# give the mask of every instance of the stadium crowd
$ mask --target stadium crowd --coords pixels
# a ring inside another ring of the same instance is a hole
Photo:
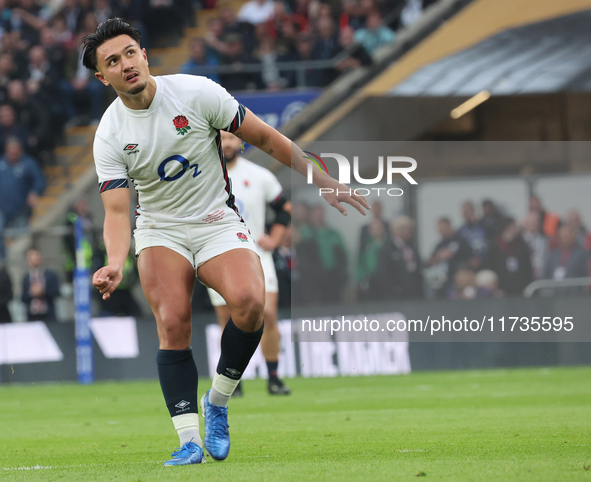
[[[482,215],[478,218],[473,201],[465,201],[462,206],[463,224],[455,228],[446,216],[439,219],[436,227],[440,238],[428,259],[421,259],[416,246],[415,221],[407,216],[399,216],[389,222],[383,218],[381,204],[377,201],[372,207],[372,221],[361,229],[355,269],[355,278],[349,285],[347,263],[352,261],[348,255],[343,238],[337,231],[325,225],[322,206],[309,207],[299,202],[293,205],[292,235],[293,249],[291,255],[293,304],[336,303],[352,295],[347,286],[354,285],[358,301],[382,301],[396,299],[444,298],[449,299],[466,299],[520,295],[531,282],[538,279],[558,280],[590,276],[591,234],[582,223],[580,213],[575,209],[570,210],[565,218],[544,209],[538,197],[532,196],[529,202],[529,212],[520,222],[503,212],[490,200],[481,201]]]
[[[371,55],[377,48],[392,41],[399,26],[412,24],[434,0],[345,0],[322,3],[318,0],[249,0],[237,13],[229,6],[210,0],[200,3],[189,0],[54,0],[0,0],[0,172],[0,255],[3,250],[3,234],[6,229],[24,229],[45,187],[43,168],[55,163],[53,152],[66,126],[97,124],[112,94],[81,63],[80,39],[107,19],[116,16],[126,19],[142,33],[143,47],[173,45],[195,18],[194,11],[199,8],[217,8],[221,16],[210,19],[206,36],[192,40],[190,58],[179,70],[184,73],[208,75],[230,90],[265,89],[275,90],[300,85],[296,70],[280,71],[275,63],[284,61],[327,60],[350,48],[349,55],[331,69],[309,69],[302,73],[306,86],[325,86],[343,72],[372,62]],[[204,66],[232,66],[232,72],[218,74],[203,70]],[[255,72],[243,71],[243,64],[259,64],[262,70]],[[383,17],[392,18],[387,26],[383,24]]]
[[[323,3],[318,0],[250,0],[244,4],[237,13],[229,6],[220,6],[220,15],[209,20],[207,35],[202,38],[194,38],[190,46],[191,56],[181,68],[181,72],[207,76],[220,83],[230,91],[263,89],[274,90],[297,87],[324,87],[344,72],[372,63],[372,56],[378,48],[394,41],[398,27],[412,24],[421,16],[423,9],[437,0],[342,0]],[[278,63],[285,62],[318,61],[330,61],[346,50],[348,54],[343,54],[334,66],[319,68],[307,68],[301,71],[282,69]],[[247,64],[259,64],[260,69],[254,72],[243,67]],[[216,73],[217,66],[231,68],[231,72]]]
[[[95,31],[97,24],[113,16],[128,18],[142,33],[145,45],[151,42],[158,43],[164,37],[177,36],[192,18],[192,3],[188,0],[175,1],[169,0],[58,0],[54,1],[16,0],[0,0],[0,243],[4,229],[26,227],[33,208],[45,186],[42,168],[54,163],[53,151],[66,126],[97,124],[106,106],[108,91],[81,63],[80,40],[85,34]]]

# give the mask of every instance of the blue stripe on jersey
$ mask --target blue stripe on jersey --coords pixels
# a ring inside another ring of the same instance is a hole
[[[106,181],[99,183],[99,189],[100,193],[102,193],[112,189],[121,188],[128,188],[129,184],[128,179],[118,179]]]
[[[232,133],[236,131],[239,128],[243,121],[245,116],[245,107],[241,104],[239,102],[238,107],[238,111],[234,119],[230,125],[230,126],[222,130]]]

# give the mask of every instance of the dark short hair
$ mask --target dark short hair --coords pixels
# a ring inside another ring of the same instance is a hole
[[[141,36],[139,31],[120,18],[112,18],[100,24],[94,33],[88,34],[83,37],[81,43],[83,47],[83,65],[90,70],[97,71],[97,61],[96,50],[106,41],[121,35],[127,35],[139,44]]]

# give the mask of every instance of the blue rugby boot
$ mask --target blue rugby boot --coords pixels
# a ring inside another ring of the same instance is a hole
[[[217,460],[223,460],[227,458],[230,447],[230,443],[228,419],[228,408],[215,405],[209,402],[209,389],[203,396],[201,400],[202,413],[205,419],[205,427],[204,444],[205,448],[211,457]]]
[[[204,463],[206,462],[203,449],[193,442],[188,442],[171,454],[172,459],[164,462],[164,466],[187,465]]]

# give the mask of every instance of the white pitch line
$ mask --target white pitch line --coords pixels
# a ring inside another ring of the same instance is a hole
[[[74,465],[65,465],[45,466],[37,465],[29,467],[24,466],[22,467],[6,467],[0,468],[4,471],[24,471],[37,470],[60,469],[68,469],[88,467],[104,467],[113,466],[119,464],[78,464]],[[133,462],[131,463],[139,464],[148,463],[146,464],[162,463],[162,461],[148,461],[144,462]]]

